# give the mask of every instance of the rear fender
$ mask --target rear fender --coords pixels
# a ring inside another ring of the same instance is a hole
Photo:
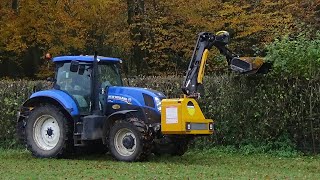
[[[34,93],[27,101],[25,101],[20,109],[20,112],[18,116],[18,122],[19,122],[27,117],[34,107],[38,106],[41,104],[52,104],[61,109],[64,114],[69,118],[75,117],[79,116],[79,111],[77,105],[73,99],[66,93],[61,91],[55,90],[49,90],[45,91],[42,91]]]
[[[51,102],[57,103],[65,109],[71,116],[75,116],[79,115],[79,112],[78,107],[75,101],[70,95],[65,92],[58,90],[48,90],[44,91],[40,91],[35,93],[31,95],[30,99],[25,102],[24,105],[31,104],[34,102],[39,102],[39,99],[41,103],[46,103],[46,100],[49,100]]]

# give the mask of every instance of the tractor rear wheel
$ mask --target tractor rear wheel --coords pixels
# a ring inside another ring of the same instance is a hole
[[[72,131],[70,123],[63,114],[57,107],[50,105],[43,105],[34,108],[31,113],[27,121],[25,132],[26,138],[25,142],[26,142],[28,150],[30,150],[34,156],[42,158],[50,158],[63,157],[67,155],[73,147],[72,135]]]
[[[114,158],[120,161],[141,161],[146,160],[151,153],[152,145],[152,136],[151,132],[148,127],[144,122],[140,121],[136,118],[130,118],[126,120],[120,120],[115,122],[110,131],[108,141],[109,145],[109,149],[111,153]]]

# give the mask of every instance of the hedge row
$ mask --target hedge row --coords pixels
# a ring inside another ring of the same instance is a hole
[[[232,74],[226,74],[224,75],[213,75],[205,79],[205,94],[200,100],[200,104],[206,117],[215,119],[217,127],[217,133],[213,136],[208,138],[202,139],[202,146],[206,147],[212,145],[233,145],[239,147],[247,145],[260,146],[267,146],[272,149],[277,149],[289,146],[299,150],[310,152],[319,152],[320,148],[320,123],[319,119],[320,115],[320,79],[313,79],[309,80],[267,76],[239,76]],[[1,112],[0,121],[0,138],[2,145],[7,147],[15,144],[14,132],[16,110],[19,106],[30,94],[34,85],[40,82],[26,81],[0,81],[0,108]],[[183,78],[177,77],[141,77],[129,80],[129,85],[150,88],[164,92],[169,97],[177,97],[181,95],[180,85]]]
[[[3,146],[7,146],[16,145],[15,132],[15,128],[16,116],[17,110],[19,107],[23,102],[29,96],[32,91],[32,87],[36,84],[36,82],[26,81],[10,81],[4,80],[0,82],[0,115],[1,113],[0,120],[0,147]]]

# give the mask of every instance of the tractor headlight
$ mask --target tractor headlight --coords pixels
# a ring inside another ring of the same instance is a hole
[[[154,99],[155,101],[155,105],[159,112],[161,111],[161,102],[160,98],[156,97]]]

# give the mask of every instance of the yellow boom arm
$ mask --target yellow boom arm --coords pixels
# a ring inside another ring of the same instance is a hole
[[[202,84],[204,75],[205,67],[209,52],[209,50],[205,49],[205,50],[202,57],[201,62],[199,69],[197,80],[197,84],[198,83]]]

